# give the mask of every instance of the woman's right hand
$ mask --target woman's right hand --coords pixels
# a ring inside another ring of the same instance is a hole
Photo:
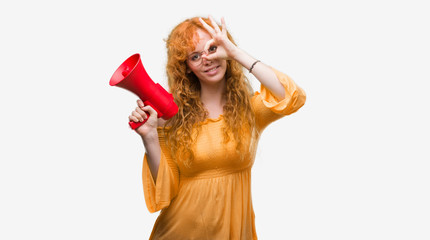
[[[149,113],[149,118],[145,123],[136,129],[134,130],[143,138],[149,137],[149,135],[156,134],[157,134],[158,121],[157,118],[157,112],[149,105],[144,105],[143,101],[139,99],[137,101],[138,108],[137,106],[136,108],[129,117],[129,120],[137,123],[140,122],[144,122],[142,121],[148,118],[148,114],[146,113]]]

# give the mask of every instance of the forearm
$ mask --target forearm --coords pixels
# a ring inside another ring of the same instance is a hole
[[[257,62],[254,66],[251,73],[255,76],[257,80],[273,93],[278,99],[285,99],[285,91],[283,86],[279,80],[277,79],[276,75],[271,68],[262,62]],[[237,48],[234,54],[233,59],[240,63],[244,67],[249,70],[252,66],[253,63],[255,63],[256,59],[252,57],[242,50]]]
[[[156,182],[161,156],[161,150],[157,131],[155,130],[154,132],[146,134],[142,139],[145,149],[147,156],[147,160],[154,182]]]

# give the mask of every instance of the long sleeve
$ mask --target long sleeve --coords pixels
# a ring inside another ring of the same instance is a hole
[[[158,131],[159,139],[161,150],[161,156],[156,183],[154,182],[148,163],[147,159],[147,155],[145,154],[143,163],[142,174],[143,188],[144,192],[145,200],[148,210],[152,213],[160,210],[170,205],[171,200],[177,195],[179,184],[179,170],[177,165],[170,156],[169,152],[166,146],[164,138],[164,134],[162,132],[162,128],[158,128],[157,131]]]
[[[259,130],[261,131],[268,125],[272,122],[277,120],[283,117],[283,116],[291,114],[299,110],[304,104],[306,100],[306,95],[304,91],[287,75],[276,70],[272,68],[276,75],[278,79],[284,87],[285,91],[285,99],[278,100],[263,84],[260,89],[261,93],[256,92],[252,99],[252,103],[256,117],[256,123]]]

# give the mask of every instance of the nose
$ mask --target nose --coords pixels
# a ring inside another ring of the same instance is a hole
[[[208,65],[212,63],[212,60],[208,60],[208,59],[202,56],[202,61],[204,65]]]

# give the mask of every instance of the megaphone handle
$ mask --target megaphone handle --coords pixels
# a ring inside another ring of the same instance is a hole
[[[147,118],[142,122],[136,122],[130,121],[129,124],[132,130],[135,130],[136,129],[145,123],[149,118],[149,113],[146,114],[148,115]]]
[[[150,115],[147,111],[144,112],[147,114],[147,118],[142,122],[136,122],[138,123],[131,121],[129,123],[130,127],[131,127],[133,131],[142,125],[149,119]],[[147,105],[151,106],[157,113],[158,115],[158,117],[162,117],[164,115],[159,111],[158,111],[156,107],[148,100],[144,101],[144,103],[145,107]]]

